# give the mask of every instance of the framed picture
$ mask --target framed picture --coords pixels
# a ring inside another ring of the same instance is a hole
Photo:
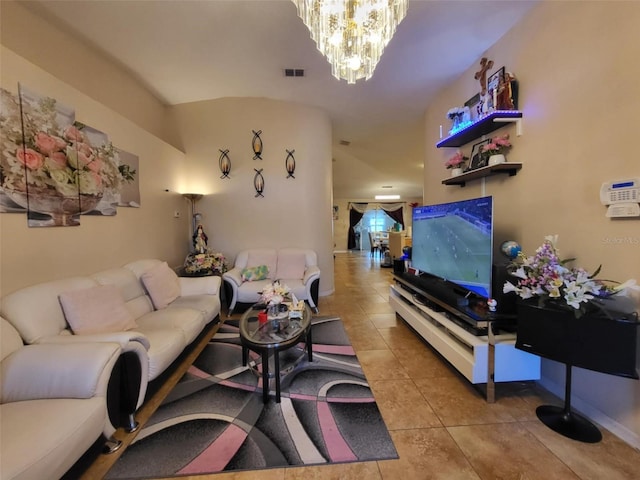
[[[488,79],[487,84],[487,90],[491,91],[497,89],[500,84],[504,81],[505,72],[505,68],[504,66],[494,72]]]
[[[482,152],[482,147],[490,143],[491,139],[487,139],[473,145],[470,156],[470,160],[469,164],[468,171],[472,170],[486,166],[487,158]]]
[[[478,93],[465,102],[464,106],[469,107],[471,120],[473,122],[477,121],[480,117],[482,112],[482,107],[481,102],[480,93]]]
[[[488,97],[490,105],[488,110],[491,111],[497,108],[496,101],[497,93],[500,85],[504,83],[505,72],[505,68],[504,66],[494,72],[488,79],[487,84],[487,89]]]

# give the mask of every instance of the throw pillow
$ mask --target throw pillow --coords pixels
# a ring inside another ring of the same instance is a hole
[[[141,275],[141,280],[150,296],[154,306],[157,310],[165,308],[172,302],[180,296],[181,292],[179,279],[175,272],[170,268],[166,262],[162,262]]]
[[[276,279],[303,279],[306,267],[306,255],[303,253],[288,253],[290,254],[281,253],[278,259]]]
[[[122,293],[115,285],[104,285],[62,293],[59,298],[66,319],[73,332],[77,335],[125,331],[137,328],[135,320],[126,306]]]
[[[268,277],[269,270],[266,265],[255,266],[257,267],[244,268],[241,273],[243,281],[249,282],[254,281],[263,280]]]

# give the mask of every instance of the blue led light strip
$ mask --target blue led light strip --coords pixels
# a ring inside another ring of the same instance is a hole
[[[490,122],[497,118],[522,118],[522,112],[514,110],[496,110],[472,123],[465,124],[462,128],[457,129],[454,133],[437,143],[435,147],[439,147],[449,141],[482,124]]]

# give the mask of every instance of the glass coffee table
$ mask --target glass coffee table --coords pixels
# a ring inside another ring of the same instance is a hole
[[[242,356],[243,366],[247,366],[248,351],[251,350],[261,355],[263,394],[263,402],[267,403],[269,399],[269,358],[273,356],[274,371],[272,375],[275,379],[276,402],[280,404],[280,369],[279,352],[286,350],[298,344],[302,338],[305,343],[309,362],[312,362],[312,350],[311,325],[312,312],[309,306],[305,303],[301,318],[290,319],[286,317],[277,319],[269,319],[264,323],[259,322],[257,314],[265,308],[255,306],[247,310],[242,316],[239,324],[240,336],[242,347]]]

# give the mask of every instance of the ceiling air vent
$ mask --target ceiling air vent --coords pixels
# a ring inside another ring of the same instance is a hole
[[[284,69],[285,77],[304,77],[305,75],[304,69]]]

